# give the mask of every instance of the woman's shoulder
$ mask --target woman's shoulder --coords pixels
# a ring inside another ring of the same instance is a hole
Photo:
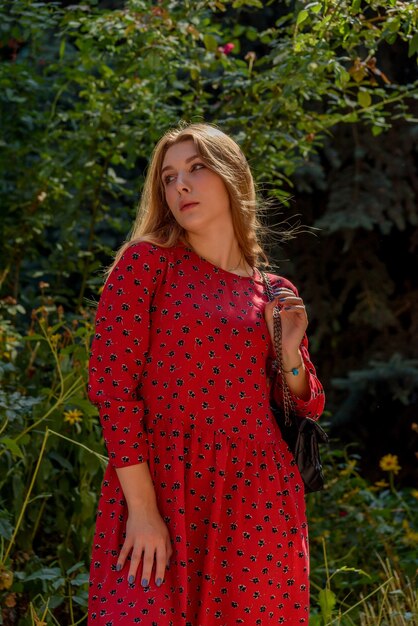
[[[170,258],[170,248],[164,248],[146,240],[136,240],[128,243],[120,250],[111,268],[110,268],[106,282],[107,286],[111,286],[117,281],[124,281],[126,286],[129,276],[136,285],[140,276],[141,281],[149,279],[152,282],[165,274]]]
[[[126,267],[126,265],[133,265],[137,268],[140,264],[144,269],[148,269],[149,266],[154,267],[161,267],[167,265],[178,257],[178,246],[167,247],[148,240],[135,240],[126,245],[115,264],[115,267]]]
[[[121,257],[121,259],[129,258],[135,260],[148,256],[157,258],[160,256],[166,256],[170,248],[166,248],[153,242],[146,240],[135,240],[126,245],[126,246]]]
[[[272,285],[273,289],[282,288],[287,288],[292,290],[296,294],[298,294],[298,290],[294,283],[287,278],[281,275],[273,273],[267,272],[267,274]]]

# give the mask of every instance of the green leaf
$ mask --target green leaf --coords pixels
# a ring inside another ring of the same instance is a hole
[[[399,30],[401,26],[401,21],[399,16],[394,19],[388,21],[386,25],[387,29],[393,33],[397,33]]]
[[[70,472],[74,470],[74,468],[72,464],[60,454],[53,450],[49,453],[49,458],[50,458],[54,460],[63,468]]]
[[[324,620],[326,622],[332,618],[332,612],[336,605],[336,595],[332,590],[328,589],[321,589],[318,595],[318,601],[321,609],[321,613]]]
[[[384,128],[380,126],[375,125],[373,126],[372,127],[372,132],[373,136],[377,136],[381,134],[383,132]]]
[[[46,340],[44,336],[36,333],[23,337],[27,341],[37,341],[41,340],[45,341]]]
[[[77,396],[72,396],[71,399],[71,407],[75,407],[79,409],[84,413],[89,416],[97,416],[97,409],[94,405],[84,398]]]
[[[361,107],[366,108],[370,106],[372,102],[372,98],[369,92],[367,91],[359,91],[357,95],[357,98],[359,103]]]
[[[314,14],[318,14],[321,10],[321,3],[319,2],[317,2],[307,6],[306,9],[309,8]]]
[[[263,8],[263,3],[259,0],[235,0],[233,3],[232,8],[240,8],[243,6],[252,6],[258,8]]]
[[[356,112],[351,112],[353,113],[348,114],[344,117],[344,121],[348,123],[353,123],[358,121],[358,116]]]
[[[216,52],[218,48],[218,41],[213,35],[207,34],[203,36],[203,42],[205,46],[206,49],[210,52]]]
[[[363,570],[358,568],[346,566],[344,565],[336,570],[333,574],[340,573],[344,573],[348,572],[360,574],[369,578],[371,578],[370,574]]]
[[[81,589],[77,589],[77,595],[74,595],[73,598],[74,603],[78,604],[78,605],[83,607],[86,608],[88,603],[88,591]]]
[[[87,572],[80,572],[76,577],[71,580],[71,585],[77,587],[82,586],[87,584],[89,580],[89,573]]]
[[[350,81],[351,78],[349,73],[343,68],[339,66],[337,66],[335,70],[336,72],[336,83],[338,87],[343,89]]]
[[[65,54],[66,42],[67,41],[63,38],[61,41],[59,51],[59,56],[60,60],[62,60]]]
[[[309,15],[308,11],[305,9],[299,12],[296,23],[297,27],[298,26],[304,22],[308,17]]]
[[[80,561],[78,562],[70,567],[71,568],[67,569],[66,574],[69,575],[80,569],[85,567],[85,563],[82,561]]]
[[[418,52],[418,33],[415,33],[411,40],[409,41],[408,52],[408,57],[412,57],[414,54]]]
[[[10,539],[13,533],[13,527],[9,521],[9,520],[4,517],[5,513],[3,510],[0,515],[0,537],[2,537],[8,540]]]
[[[11,452],[14,457],[24,458],[24,455],[21,449],[16,443],[14,440],[8,437],[5,437],[0,440],[0,444],[2,444]]]
[[[65,600],[65,599],[62,594],[58,594],[60,595],[50,595],[48,599],[48,608],[51,609],[55,609],[61,605],[62,605]]]
[[[61,575],[61,570],[57,567],[50,568],[42,568],[31,574],[25,578],[25,582],[35,580],[56,581],[62,584],[64,580]]]

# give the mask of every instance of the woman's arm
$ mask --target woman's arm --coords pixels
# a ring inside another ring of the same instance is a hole
[[[265,316],[273,346],[274,344],[274,326],[273,313],[274,307],[279,307],[282,330],[282,357],[285,380],[293,397],[293,402],[296,413],[301,416],[306,416],[316,419],[321,415],[324,407],[324,394],[322,386],[316,375],[316,371],[309,357],[308,344],[306,333],[308,322],[305,306],[296,289],[290,282],[281,279],[280,284],[274,291],[277,296],[274,300],[267,303],[265,309]],[[281,376],[277,376],[273,390],[273,395],[278,405],[282,404]],[[293,374],[292,370],[297,370],[297,374]]]
[[[311,394],[306,367],[300,350],[299,348],[297,351],[282,351],[283,373],[289,389],[293,395],[304,401],[309,400]],[[295,376],[291,370],[296,367],[298,374]]]
[[[131,584],[135,579],[142,558],[142,566],[141,585],[147,587],[151,578],[151,574],[155,559],[155,582],[158,587],[164,581],[165,571],[172,553],[170,538],[167,527],[159,512],[154,488],[149,469],[147,462],[116,469],[128,507],[128,518],[126,528],[125,540],[117,562],[117,569],[121,571],[130,552],[131,556],[129,565],[128,580]]]
[[[142,582],[149,584],[154,558],[156,563],[155,580],[160,584],[164,578],[164,573],[171,550],[168,530],[159,512],[154,489],[147,461],[148,455],[147,429],[144,422],[146,399],[139,397],[137,389],[140,383],[150,344],[150,311],[154,292],[160,287],[168,261],[161,252],[150,244],[140,243],[128,248],[109,277],[103,290],[97,310],[95,335],[93,340],[89,368],[89,398],[98,408],[109,459],[118,475],[128,508],[128,517],[124,543],[116,565],[120,570],[124,565],[131,551],[128,579],[132,584],[142,557]]]

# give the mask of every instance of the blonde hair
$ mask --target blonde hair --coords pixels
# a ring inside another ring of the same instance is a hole
[[[156,145],[152,154],[136,218],[128,239],[120,248],[109,271],[113,268],[128,247],[134,243],[144,241],[163,247],[171,247],[182,241],[187,244],[184,229],[177,223],[166,202],[161,172],[164,159],[168,149],[175,144],[190,140],[194,142],[197,152],[207,166],[221,177],[229,194],[233,227],[238,244],[248,264],[252,267],[269,262],[259,240],[262,227],[257,216],[258,206],[254,181],[247,160],[238,145],[233,139],[213,125],[204,123],[183,124],[166,132]]]

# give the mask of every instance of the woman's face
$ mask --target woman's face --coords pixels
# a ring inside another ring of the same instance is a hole
[[[173,145],[167,151],[162,166],[161,175],[167,204],[175,219],[186,231],[198,234],[214,228],[221,229],[231,224],[230,200],[228,192],[222,178],[206,166],[198,153],[193,140],[188,140]]]

